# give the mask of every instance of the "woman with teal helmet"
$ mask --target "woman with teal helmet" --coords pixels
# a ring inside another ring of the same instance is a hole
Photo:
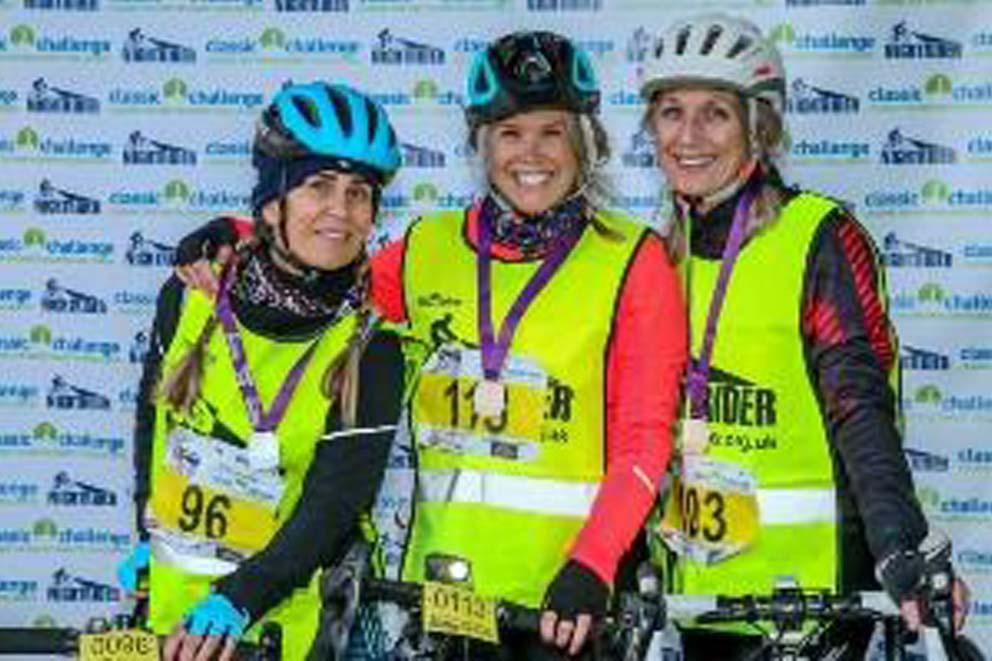
[[[349,466],[377,451],[384,457],[399,411],[403,362],[395,336],[378,332],[369,304],[369,269],[365,248],[383,186],[389,182],[400,165],[398,139],[384,110],[369,97],[345,85],[317,82],[283,87],[262,114],[255,133],[253,163],[258,175],[252,197],[258,231],[222,268],[215,297],[187,289],[174,277],[162,289],[143,377],[135,435],[136,501],[142,542],[122,568],[122,581],[130,587],[143,563],[149,571],[149,624],[156,633],[171,633],[163,652],[166,659],[230,657],[239,638],[254,635],[262,621],[276,621],[282,628],[282,659],[303,659],[316,632],[319,604],[315,568],[330,563],[351,536],[358,512],[369,505],[377,483],[349,480]],[[277,541],[303,530],[310,542],[287,555]]]

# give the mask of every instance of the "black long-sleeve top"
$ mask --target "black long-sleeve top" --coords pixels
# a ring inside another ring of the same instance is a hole
[[[898,358],[895,336],[882,299],[876,249],[863,227],[840,206],[821,225],[810,248],[804,280],[800,322],[807,370],[821,408],[838,481],[841,534],[838,541],[842,568],[841,587],[848,590],[874,586],[873,564],[895,551],[915,549],[926,534],[927,524],[916,498],[897,423],[899,403],[887,376]],[[740,192],[693,223],[690,251],[698,258],[721,260]],[[764,184],[779,187],[787,200],[800,192],[782,185],[775,172],[764,176]]]
[[[369,507],[382,479],[394,426],[399,418],[403,384],[403,362],[398,338],[393,333],[379,332],[372,337],[361,359],[356,426],[346,433],[318,443],[296,508],[265,549],[243,562],[236,571],[217,580],[214,588],[256,620],[297,588],[306,585],[316,568],[330,565],[341,555],[356,529],[359,513]],[[139,535],[147,537],[140,518],[150,493],[150,471],[155,415],[153,391],[158,381],[161,362],[176,332],[185,286],[174,276],[163,286],[158,299],[149,352],[143,367],[134,433],[135,502],[137,507]],[[321,332],[322,324],[267,307],[256,309],[233,298],[234,311],[239,321],[253,331],[271,338],[289,337],[295,340]],[[343,430],[338,406],[332,406],[327,415],[325,429],[328,433]]]

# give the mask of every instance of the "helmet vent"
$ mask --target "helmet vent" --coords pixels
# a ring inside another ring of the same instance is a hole
[[[320,118],[314,103],[311,99],[303,97],[293,96],[292,102],[296,109],[305,119],[307,123],[314,127],[319,128],[321,124]]]
[[[718,25],[713,25],[708,30],[699,53],[705,55],[709,55],[723,32],[722,26]]]
[[[680,55],[684,55],[691,35],[691,29],[688,27],[679,32],[676,38],[675,54]]]
[[[473,81],[473,94],[483,96],[487,94],[490,90],[490,86],[488,78],[484,73],[481,67]]]
[[[331,101],[343,135],[350,136],[353,130],[353,120],[347,100],[341,92],[331,86],[327,89],[329,97]]]
[[[728,52],[726,56],[728,59],[732,59],[752,46],[753,42],[751,38],[747,36],[740,36],[738,40]]]
[[[375,106],[372,104],[371,100],[366,97],[364,100],[365,109],[368,120],[368,126],[367,139],[370,144],[374,142],[378,123],[378,113]]]
[[[390,148],[396,147],[397,142],[397,137],[395,132],[392,126],[389,126],[388,140],[388,144]]]

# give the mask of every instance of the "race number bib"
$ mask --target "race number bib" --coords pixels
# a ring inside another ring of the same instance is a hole
[[[476,404],[476,390],[483,381],[480,351],[449,345],[443,345],[424,364],[412,403],[413,418],[416,423],[416,441],[420,445],[462,454],[500,457],[526,461],[536,458],[544,426],[548,378],[544,371],[531,361],[509,356],[499,377],[504,401],[498,415],[479,415]]]
[[[240,555],[262,550],[278,528],[276,511],[286,485],[276,470],[260,471],[253,467],[247,450],[178,427],[170,433],[167,441],[165,470],[157,477],[153,490],[152,511],[163,535],[178,537],[176,547],[195,548],[195,542],[208,541],[214,543],[198,547],[214,549],[210,552],[215,555],[219,549],[228,548]]]
[[[701,455],[687,455],[682,458],[681,474],[674,478],[659,530],[664,542],[676,553],[707,564],[718,563],[736,555],[755,543],[759,532],[759,516],[755,476],[736,464]]]
[[[462,587],[431,582],[425,582],[423,586],[422,605],[422,624],[425,631],[430,632],[469,637],[492,643],[499,643],[495,600],[478,595]]]

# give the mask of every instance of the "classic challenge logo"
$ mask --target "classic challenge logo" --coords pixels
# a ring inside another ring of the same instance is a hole
[[[107,200],[109,213],[120,214],[153,213],[157,214],[172,213],[184,214],[189,213],[225,213],[229,214],[247,211],[251,206],[250,195],[244,192],[227,189],[194,188],[183,179],[174,179],[169,181],[160,189],[118,189],[109,193]]]
[[[934,73],[928,75],[921,84],[878,85],[871,89],[867,96],[869,102],[874,109],[920,108],[937,110],[956,109],[967,110],[992,106],[992,80],[986,75],[979,76],[973,75],[962,78],[963,74],[953,79],[945,73]]]
[[[75,237],[60,232],[58,236],[51,236],[39,227],[30,227],[19,237],[0,237],[0,262],[25,263],[110,263],[114,250],[114,245],[110,242],[90,240],[80,237]]]
[[[80,456],[110,458],[124,458],[125,439],[119,436],[107,436],[95,431],[86,431],[75,428],[70,430],[57,428],[53,423],[46,421],[36,424],[34,428],[18,431],[8,428],[0,429],[0,454],[7,452],[20,455],[65,456]]]
[[[894,290],[890,296],[891,306],[894,315],[905,317],[941,317],[987,319],[992,318],[992,293],[977,291],[953,291],[938,283],[927,282],[914,291]]]
[[[36,324],[28,330],[17,333],[8,332],[0,336],[0,358],[80,361],[108,363],[120,361],[123,347],[118,342],[102,338],[86,337],[73,334],[66,335],[53,332],[50,327],[42,324]]]
[[[796,30],[790,23],[780,23],[769,32],[770,39],[782,49],[787,60],[789,56],[802,56],[824,58],[842,57],[847,58],[868,58],[872,56],[877,46],[877,38],[863,33],[839,32],[834,30],[813,32]]]
[[[320,33],[302,36],[294,36],[277,27],[267,27],[256,37],[212,38],[205,43],[204,49],[210,62],[220,63],[229,62],[246,62],[250,61],[267,62],[276,61],[284,63],[337,60],[343,62],[357,63],[362,44],[356,40],[331,39]]]
[[[41,134],[31,126],[24,126],[15,134],[8,136],[0,135],[0,161],[26,161],[46,163],[80,162],[93,163],[110,163],[113,155],[113,145],[108,142],[84,138],[72,135],[55,137]]]
[[[252,111],[264,104],[264,95],[260,92],[215,86],[203,88],[192,87],[180,78],[171,78],[160,87],[114,87],[107,93],[107,107],[114,112],[196,112],[219,113]]]
[[[992,209],[992,188],[965,187],[955,187],[942,180],[933,179],[926,182],[917,190],[906,188],[878,189],[866,193],[864,197],[864,208],[870,213],[876,215],[920,214],[941,215],[985,213]]]
[[[0,40],[0,60],[42,60],[100,61],[109,59],[112,44],[108,39],[82,38],[73,34],[39,32],[35,27],[23,23],[11,28],[6,38]]]
[[[22,551],[35,552],[52,551],[61,553],[81,551],[90,552],[125,552],[131,544],[131,537],[129,533],[104,528],[59,526],[55,521],[49,518],[42,518],[27,526],[8,526],[0,527],[0,552],[9,551]],[[80,592],[65,592],[63,598],[54,600],[76,601],[71,595],[80,595]],[[56,582],[61,585],[72,586],[76,584],[75,579]],[[102,591],[99,593],[114,595],[119,599],[119,593],[113,587],[114,592],[107,593]],[[51,591],[48,598],[52,599]]]

